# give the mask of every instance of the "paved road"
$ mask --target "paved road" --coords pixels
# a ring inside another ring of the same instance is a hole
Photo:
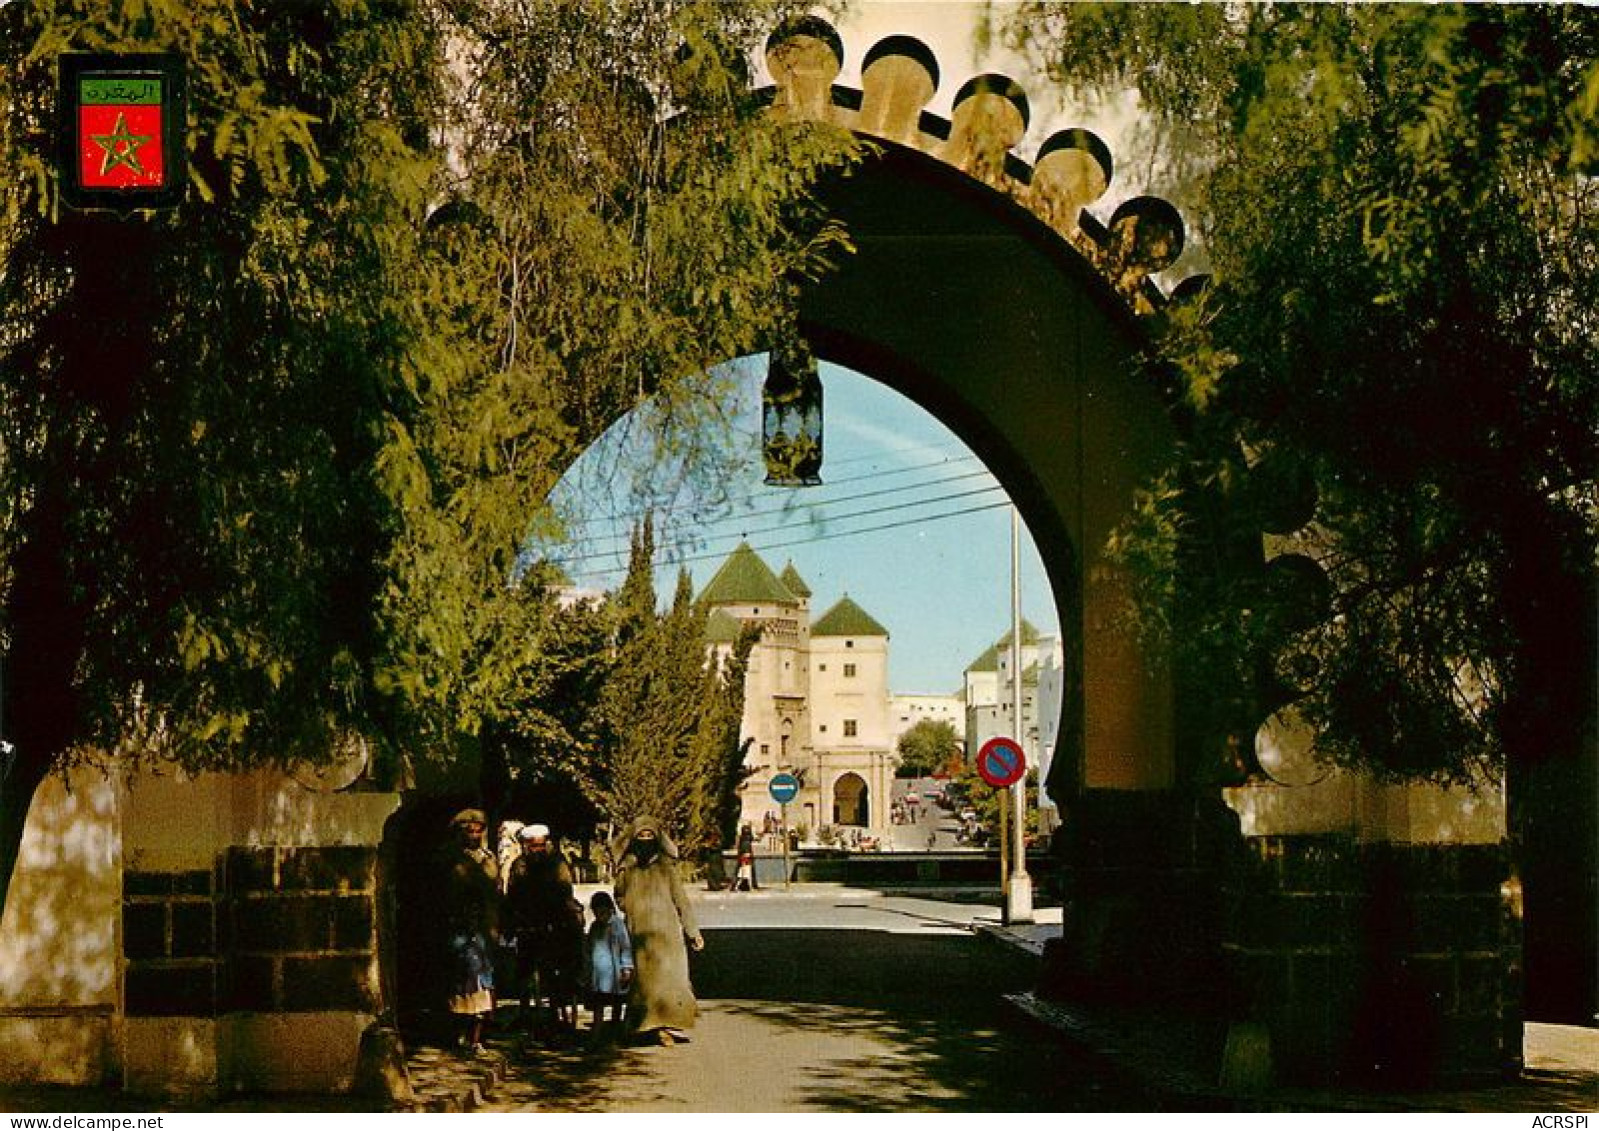
[[[930,800],[922,800],[916,805],[907,807],[907,812],[914,819],[904,824],[890,826],[888,848],[897,851],[946,851],[958,848],[956,837],[960,822],[948,810]],[[891,797],[901,801],[912,788],[924,797],[942,784],[929,779],[916,779],[911,781],[896,779],[893,784]]]
[[[1014,1014],[1000,995],[1029,986],[1032,960],[966,929],[975,909],[923,900],[886,899],[839,888],[795,894],[699,897],[708,946],[693,962],[703,1013],[689,1044],[672,1047],[535,1050],[515,1065],[489,1110],[623,1111],[829,1111],[833,1112],[1151,1110],[1153,1098],[1117,1089],[1053,1034]]]

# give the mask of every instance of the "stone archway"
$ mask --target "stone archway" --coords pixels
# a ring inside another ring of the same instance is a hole
[[[857,253],[802,298],[802,327],[818,356],[883,381],[937,417],[980,456],[1019,507],[1044,559],[1065,636],[1067,680],[1060,748],[1048,788],[1061,801],[1088,789],[1166,789],[1179,782],[1170,679],[1164,658],[1146,654],[1116,626],[1124,591],[1120,571],[1102,553],[1112,531],[1129,511],[1137,490],[1171,450],[1175,433],[1160,393],[1136,373],[1141,331],[1119,298],[1069,244],[999,194],[921,153],[890,146],[829,195],[829,204],[850,229]]]
[[[835,779],[832,789],[832,804],[833,824],[840,826],[866,828],[870,823],[870,798],[867,783],[857,774],[848,771]]]
[[[1140,489],[1176,450],[1175,413],[1137,357],[1148,338],[1143,321],[1169,301],[1150,276],[1174,263],[1183,245],[1182,221],[1168,203],[1147,196],[1125,201],[1104,221],[1089,210],[1111,180],[1110,150],[1086,129],[1061,130],[1027,164],[1012,151],[1028,129],[1027,95],[1008,77],[984,74],[961,87],[947,122],[924,112],[939,83],[937,59],[917,40],[895,35],[865,53],[859,91],[838,87],[843,48],[829,25],[810,18],[773,37],[766,59],[776,83],[771,112],[791,121],[827,122],[873,139],[877,151],[855,175],[829,188],[827,203],[848,228],[857,251],[801,297],[801,327],[817,355],[893,386],[950,427],[988,466],[1021,510],[1049,573],[1067,653],[1059,744],[1046,786],[1067,817],[1060,845],[1073,910],[1053,970],[1067,989],[1119,999],[1211,996],[1211,1004],[1266,1021],[1285,1072],[1300,1079],[1327,1079],[1364,1061],[1353,986],[1373,970],[1437,969],[1439,984],[1464,984],[1475,962],[1494,986],[1513,986],[1519,936],[1499,930],[1498,892],[1512,874],[1493,830],[1478,842],[1449,828],[1462,803],[1440,795],[1396,796],[1348,820],[1348,806],[1311,800],[1288,820],[1247,830],[1180,738],[1169,657],[1147,652],[1120,628],[1127,579],[1104,549]],[[1437,1079],[1501,1071],[1519,1061],[1518,989],[1433,1015],[1440,1051],[1424,1068]],[[1308,985],[1290,935],[1327,926],[1341,939],[1324,957],[1338,1003]],[[1402,919],[1449,925],[1430,934],[1374,931],[1350,911],[1350,876],[1362,898],[1382,896]],[[1274,909],[1289,903],[1318,927],[1282,923]],[[1266,789],[1260,804],[1291,810],[1293,797]],[[1500,940],[1473,952],[1472,934]],[[1451,819],[1427,826],[1428,805]]]

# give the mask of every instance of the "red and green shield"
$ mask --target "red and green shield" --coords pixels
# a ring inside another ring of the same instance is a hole
[[[166,166],[162,128],[162,80],[158,77],[109,77],[82,75],[78,80],[78,139],[79,183],[86,188],[161,188],[165,183]]]
[[[185,180],[185,70],[182,57],[170,54],[105,54],[67,53],[60,58],[60,169],[63,200],[74,208],[124,210],[173,207],[182,201]]]

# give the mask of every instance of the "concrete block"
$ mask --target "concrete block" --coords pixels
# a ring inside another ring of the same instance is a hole
[[[134,961],[165,958],[169,956],[167,946],[167,905],[163,903],[130,903],[123,906],[123,947],[126,958]]]
[[[229,1087],[240,1090],[269,1092],[348,1093],[355,1083],[362,1034],[374,1020],[370,1013],[330,1012],[239,1014],[228,1017]]]
[[[334,896],[266,896],[235,901],[232,912],[233,944],[238,951],[250,953],[300,953],[326,950],[332,945]]]
[[[216,962],[207,960],[143,962],[131,963],[127,968],[124,981],[125,1009],[129,1017],[204,1017],[215,1013],[217,1007]]]
[[[171,908],[171,955],[176,958],[214,957],[217,951],[214,904],[207,901],[175,902]]]
[[[283,851],[280,871],[282,887],[286,890],[349,892],[363,892],[372,890],[375,872],[376,850],[364,847],[329,846],[310,848],[290,848]]]
[[[307,1010],[318,1006],[365,1011],[373,1010],[376,1006],[375,965],[370,956],[323,956],[303,958],[286,958],[282,960],[282,1005],[289,1010]]]
[[[257,848],[231,847],[225,855],[226,882],[229,893],[236,896],[244,894],[272,891],[278,887],[277,850],[273,848]]]
[[[269,956],[235,955],[229,963],[229,982],[224,1006],[230,1010],[270,1012],[278,1006],[277,969],[278,960]]]
[[[105,1084],[113,1063],[112,1044],[113,1021],[109,1010],[66,1010],[53,1014],[37,1011],[9,1015],[0,1013],[0,1085],[28,1085],[39,1084],[93,1087]]]
[[[138,1095],[197,1097],[214,1096],[220,1092],[222,1083],[219,1059],[219,1022],[213,1018],[183,1017],[130,1017],[124,1020],[123,1061],[123,1085],[128,1092]]]
[[[369,896],[337,897],[333,902],[333,948],[339,950],[370,951],[376,949],[376,938],[373,902]]]

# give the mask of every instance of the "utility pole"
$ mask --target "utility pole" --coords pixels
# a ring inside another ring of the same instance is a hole
[[[1010,787],[1013,792],[1015,838],[1011,872],[1007,889],[1008,923],[1030,923],[1034,921],[1032,881],[1027,869],[1025,837],[1027,780],[1024,772],[1022,777]],[[1011,544],[1011,596],[1012,628],[1011,661],[1013,722],[1017,747],[1026,751],[1026,738],[1022,711],[1023,701],[1021,658],[1022,650],[1019,551],[1019,513],[1012,503]]]

